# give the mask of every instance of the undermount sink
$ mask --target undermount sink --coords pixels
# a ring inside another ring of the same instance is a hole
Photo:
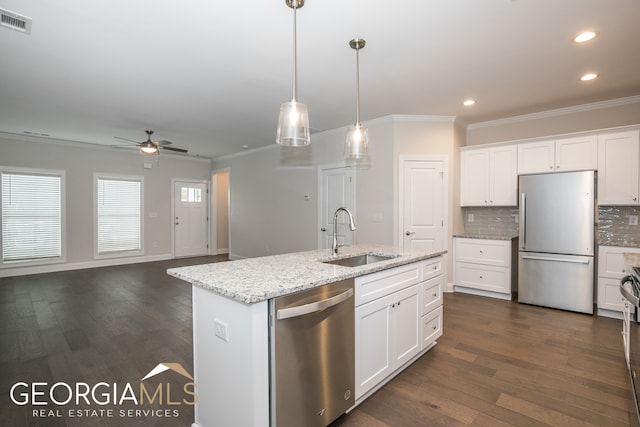
[[[324,263],[337,265],[351,267],[361,266],[391,259],[398,257],[398,255],[389,255],[375,254],[367,253],[339,259],[322,261]]]

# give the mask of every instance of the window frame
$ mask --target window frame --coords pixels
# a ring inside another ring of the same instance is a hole
[[[145,248],[144,241],[145,231],[144,220],[144,177],[135,175],[123,175],[108,173],[94,173],[93,184],[93,208],[94,224],[93,229],[94,241],[93,245],[94,249],[94,259],[99,259],[118,258],[134,256],[143,256]],[[128,181],[140,182],[140,250],[125,250],[100,253],[98,249],[99,247],[98,227],[98,184],[99,180]]]
[[[0,166],[0,269],[9,268],[48,265],[66,263],[67,259],[67,238],[66,215],[66,170]],[[36,176],[54,176],[60,178],[60,256],[55,257],[37,258],[17,260],[4,261],[3,257],[4,239],[2,232],[3,217],[2,194],[1,176],[6,173],[9,174],[16,174]]]

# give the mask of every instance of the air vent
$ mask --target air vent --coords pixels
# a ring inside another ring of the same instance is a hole
[[[30,34],[31,29],[32,19],[28,17],[6,10],[0,8],[0,26],[8,28],[25,33],[26,34]]]

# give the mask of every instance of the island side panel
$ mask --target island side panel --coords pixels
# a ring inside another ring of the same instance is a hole
[[[193,310],[194,360],[194,373],[197,386],[198,400],[195,407],[195,422],[201,427],[238,425],[236,426],[269,426],[269,368],[268,325],[268,301],[251,304],[243,304],[197,286],[192,286]],[[215,323],[217,319],[226,325],[228,342],[215,335]]]

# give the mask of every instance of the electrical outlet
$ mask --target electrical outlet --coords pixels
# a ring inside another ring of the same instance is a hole
[[[629,225],[638,225],[638,215],[630,215],[629,218]]]
[[[215,335],[220,338],[224,341],[227,342],[229,341],[228,332],[228,327],[226,323],[218,319],[214,319],[214,327]]]
[[[474,214],[470,213],[469,213],[467,217],[467,221],[470,222],[474,222]]]

